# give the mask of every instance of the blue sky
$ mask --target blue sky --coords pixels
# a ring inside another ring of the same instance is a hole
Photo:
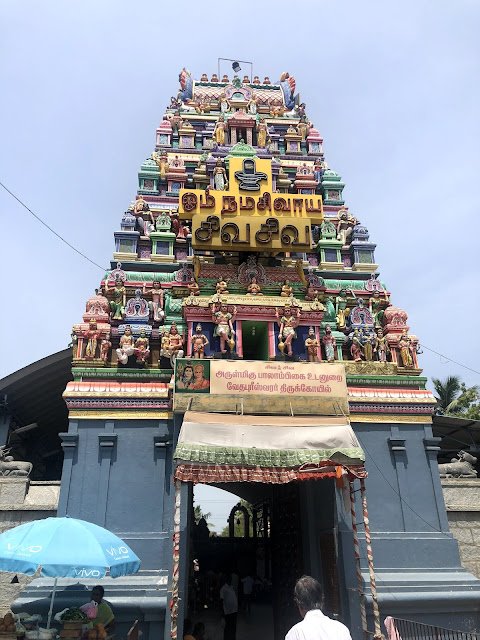
[[[480,4],[474,0],[379,2],[305,0],[297,5],[267,1],[187,3],[181,5],[145,0],[141,3],[112,0],[72,2],[3,0],[0,6],[0,133],[0,179],[41,217],[100,265],[107,266],[113,251],[113,231],[119,228],[120,217],[136,193],[138,165],[153,151],[155,131],[171,95],[176,92],[178,71],[185,65],[195,76],[216,71],[218,56],[254,61],[254,72],[276,80],[283,70],[293,74],[311,120],[324,136],[327,162],[346,181],[345,197],[352,213],[369,228],[382,278],[393,292],[392,302],[408,311],[411,330],[429,347],[480,371],[474,328],[479,313],[477,217],[480,203],[478,184],[480,127],[479,48]],[[86,300],[103,274],[58,241],[0,189],[2,295],[0,377],[68,345],[71,325],[80,320]],[[426,351],[420,359],[427,376],[461,375],[469,384],[480,383],[480,377]]]

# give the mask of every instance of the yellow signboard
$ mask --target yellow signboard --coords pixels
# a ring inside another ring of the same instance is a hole
[[[252,158],[232,157],[229,161],[229,173],[228,190],[215,190],[181,189],[179,196],[179,213],[182,218],[192,218],[192,243],[194,248],[209,249],[232,249],[260,251],[307,251],[311,249],[311,223],[319,224],[323,221],[322,198],[317,195],[289,194],[273,192],[271,160]]]
[[[175,381],[174,410],[181,411],[189,407],[199,410],[231,410],[235,403],[241,402],[246,411],[265,413],[291,413],[292,409],[297,414],[328,414],[340,412],[348,413],[347,390],[345,368],[342,364],[295,362],[192,359],[177,359],[175,365]]]

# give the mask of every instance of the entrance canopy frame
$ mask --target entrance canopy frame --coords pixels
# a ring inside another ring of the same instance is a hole
[[[362,627],[366,638],[370,635],[367,626],[366,601],[360,562],[360,549],[357,530],[354,481],[359,478],[370,583],[375,637],[382,638],[368,512],[365,481],[367,475],[363,461],[363,454],[347,418],[315,417],[270,417],[276,428],[281,430],[281,420],[289,421],[291,439],[295,432],[291,428],[310,421],[318,422],[317,429],[324,432],[323,444],[335,445],[333,433],[326,433],[328,420],[332,429],[343,430],[342,436],[338,433],[340,443],[358,446],[319,446],[321,439],[316,442],[309,437],[310,431],[304,432],[299,449],[282,450],[274,440],[270,444],[272,455],[268,466],[259,464],[264,450],[251,452],[257,448],[247,432],[242,435],[247,437],[244,447],[237,447],[239,431],[260,422],[264,428],[263,438],[269,437],[268,416],[242,416],[226,414],[211,414],[187,411],[185,415],[174,457],[177,461],[174,477],[175,491],[175,502],[173,544],[173,557],[170,610],[170,633],[172,640],[178,640],[179,582],[180,573],[181,491],[182,483],[204,483],[255,482],[283,484],[295,481],[316,480],[335,477],[339,486],[349,483],[349,491],[355,561],[356,565]],[[225,447],[223,442],[226,435],[222,428],[226,426],[233,446]],[[311,424],[303,425],[308,430]],[[200,420],[200,424],[191,421]]]

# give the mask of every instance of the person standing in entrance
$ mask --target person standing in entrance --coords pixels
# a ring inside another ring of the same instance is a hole
[[[322,613],[321,609],[323,597],[322,588],[319,582],[311,576],[302,576],[296,583],[294,590],[294,599],[303,620],[292,627],[285,637],[285,640],[351,640],[351,636],[347,627],[340,622],[333,620]]]
[[[225,583],[220,590],[219,596],[222,601],[225,623],[223,640],[236,640],[236,630],[238,606],[238,600],[235,591],[232,586],[232,579],[231,575],[228,575]]]

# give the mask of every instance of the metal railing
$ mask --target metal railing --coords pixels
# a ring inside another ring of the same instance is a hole
[[[393,618],[397,633],[390,634],[389,640],[480,640],[480,634],[449,629],[405,619]]]

